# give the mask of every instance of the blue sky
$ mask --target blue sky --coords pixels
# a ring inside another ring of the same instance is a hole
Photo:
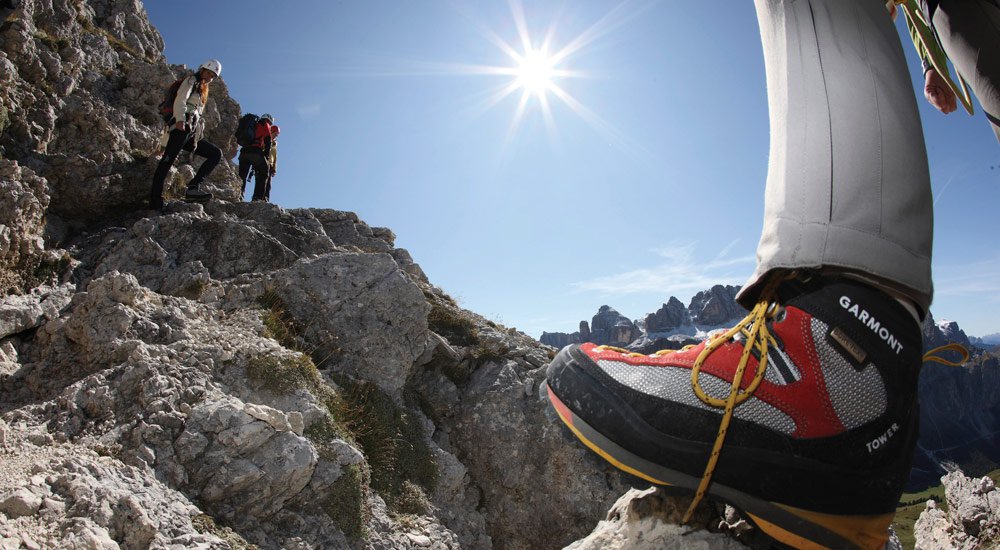
[[[768,120],[761,48],[753,2],[627,2],[583,1],[479,2],[389,1],[207,2],[187,0],[149,0],[145,8],[165,40],[168,61],[194,67],[210,56],[223,61],[223,79],[245,112],[272,112],[281,128],[279,167],[270,198],[284,207],[312,207],[354,211],[370,225],[390,227],[433,282],[473,311],[538,337],[543,330],[572,332],[606,303],[633,320],[655,310],[673,294],[686,304],[694,293],[717,283],[742,284],[751,272],[761,224],[768,149]],[[1000,148],[981,113],[941,115],[920,94],[918,98],[928,146],[935,202],[935,318],[955,320],[972,336],[1000,332],[1000,215]],[[523,34],[537,50],[548,40],[550,54],[566,49],[551,80],[563,93],[546,92],[547,109],[534,93],[522,104],[522,89],[501,95],[513,83],[516,63],[503,46],[523,55]],[[916,91],[921,90],[919,63],[905,44]]]

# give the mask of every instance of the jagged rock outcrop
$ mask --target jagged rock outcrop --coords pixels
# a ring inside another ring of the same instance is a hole
[[[640,336],[643,332],[635,323],[608,305],[600,307],[589,325],[586,321],[580,321],[580,331],[573,333],[543,333],[540,339],[542,343],[558,349],[574,343],[592,342],[601,345],[608,345],[624,347]]]
[[[734,319],[739,318],[745,315],[745,310],[735,302],[735,298],[740,289],[740,286],[726,285],[715,285],[709,290],[700,292],[693,296],[688,309],[693,322],[700,325],[714,326],[723,325]]]
[[[601,345],[609,345],[622,347],[627,345],[637,338],[641,332],[630,319],[622,315],[610,306],[604,305],[599,308],[598,312],[593,318],[590,325],[590,337],[586,340]]]
[[[646,333],[654,333],[671,331],[685,325],[691,324],[691,319],[687,309],[676,297],[671,296],[667,303],[663,304],[661,308],[655,312],[647,315],[645,318],[645,329]]]
[[[1000,490],[990,477],[974,478],[966,477],[961,471],[955,470],[941,478],[945,491],[947,510],[942,509],[935,501],[929,500],[914,527],[915,547],[919,549],[946,548],[965,550],[993,547],[1000,538]]]

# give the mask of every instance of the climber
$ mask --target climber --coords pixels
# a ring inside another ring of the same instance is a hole
[[[965,82],[971,86],[983,109],[996,137],[1000,141],[1000,2],[996,0],[919,0],[894,0],[902,7],[914,46],[921,59],[924,75],[924,94],[928,102],[946,115],[957,109],[956,97],[970,115],[974,112]],[[959,85],[952,80],[947,64],[949,58],[955,66],[959,79]]]
[[[264,202],[270,202],[270,195],[272,179],[276,175],[277,157],[277,145],[276,140],[280,132],[278,125],[272,125],[270,130],[271,140],[271,151],[268,159],[269,171],[264,194]]]
[[[688,349],[645,355],[587,343],[565,347],[547,367],[547,392],[552,405],[574,435],[612,464],[645,480],[695,494],[685,522],[704,498],[731,503],[768,536],[794,548],[882,548],[908,475],[918,431],[917,379],[921,366],[921,322],[931,304],[932,197],[923,135],[903,51],[884,3],[870,0],[755,0],[765,61],[771,133],[763,228],[757,251],[757,270],[736,298],[752,312],[735,327]]]
[[[245,187],[250,174],[251,167],[253,169],[254,187],[252,201],[265,201],[268,182],[270,175],[270,168],[268,164],[268,158],[271,154],[272,144],[272,138],[271,125],[273,118],[270,114],[264,113],[253,124],[251,139],[242,146],[238,158],[239,174],[242,183],[241,192],[241,199],[245,192]]]
[[[163,153],[154,174],[149,204],[150,209],[159,210],[163,208],[162,194],[165,180],[171,166],[182,149],[191,152],[205,159],[188,185],[184,200],[200,202],[213,198],[211,193],[200,189],[200,184],[221,160],[222,152],[217,146],[201,138],[205,132],[204,111],[208,97],[210,83],[221,74],[222,66],[218,60],[210,59],[202,64],[195,73],[187,76],[174,83],[161,110],[165,118],[166,125],[161,142]],[[174,95],[171,102],[169,95]]]

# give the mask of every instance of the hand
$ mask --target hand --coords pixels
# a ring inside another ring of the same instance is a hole
[[[177,122],[176,125],[176,129],[178,130],[182,130],[182,131],[186,130],[186,123],[184,122]]]
[[[275,169],[271,169],[269,172],[270,176],[272,176],[272,177],[276,174],[276,170]]]
[[[943,78],[935,69],[931,68],[925,73],[925,81],[924,94],[927,100],[936,108],[940,111],[945,114],[951,113],[957,109],[957,99],[955,94]]]

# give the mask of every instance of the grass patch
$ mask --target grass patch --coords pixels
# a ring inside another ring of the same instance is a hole
[[[302,388],[314,390],[322,383],[317,368],[309,357],[301,354],[297,354],[291,357],[279,358],[272,356],[262,356],[251,359],[246,369],[248,377],[265,388],[277,394],[286,394]]]
[[[343,388],[343,401],[347,406],[338,411],[344,416],[339,418],[363,451],[371,468],[371,485],[384,499],[392,512],[413,513],[415,509],[426,510],[426,494],[433,491],[438,481],[438,469],[436,461],[425,439],[424,430],[418,419],[397,406],[390,397],[373,384],[368,382],[350,380],[341,376],[337,383]]]
[[[219,526],[212,517],[206,514],[198,514],[192,518],[192,524],[199,533],[213,535],[221,539],[228,544],[232,550],[259,550],[258,546],[249,543],[240,535],[229,527]]]
[[[289,313],[286,305],[272,288],[256,300],[264,309],[261,318],[267,334],[287,348],[301,352],[293,358],[258,357],[251,360],[247,368],[248,377],[276,393],[286,393],[304,388],[313,393],[329,412],[329,418],[313,422],[303,434],[314,443],[322,459],[331,460],[335,458],[331,440],[342,439],[362,450],[368,463],[345,467],[342,477],[336,481],[323,508],[348,537],[364,538],[364,526],[371,514],[366,497],[368,490],[374,490],[384,498],[391,512],[401,514],[425,514],[430,506],[426,495],[435,489],[438,478],[438,468],[419,419],[398,406],[390,396],[371,383],[339,375],[335,379],[341,391],[337,392],[322,379],[317,366],[340,353],[337,346],[312,346],[302,337],[303,327]],[[459,326],[475,330],[472,321]]]
[[[472,362],[463,361],[456,364],[442,366],[442,373],[459,387],[466,383],[475,369],[486,362],[505,359],[510,350],[502,343],[484,338],[477,327],[475,317],[461,309],[450,297],[425,290],[424,294],[431,306],[431,310],[428,316],[428,328],[443,337],[452,345],[466,347]],[[499,326],[487,320],[486,324],[499,330]]]
[[[365,526],[370,518],[372,513],[366,497],[366,488],[368,484],[368,472],[361,464],[344,466],[341,477],[336,480],[331,488],[324,504],[324,508],[329,517],[337,524],[347,537],[353,539],[366,538]]]
[[[416,516],[428,514],[427,513],[431,507],[424,489],[420,486],[406,479],[400,487],[400,492],[396,499],[395,506],[395,513],[403,515],[412,515]]]
[[[450,307],[438,301],[431,301],[432,308],[428,316],[428,324],[429,328],[449,341],[452,345],[473,346],[481,343],[475,324],[456,307]]]

